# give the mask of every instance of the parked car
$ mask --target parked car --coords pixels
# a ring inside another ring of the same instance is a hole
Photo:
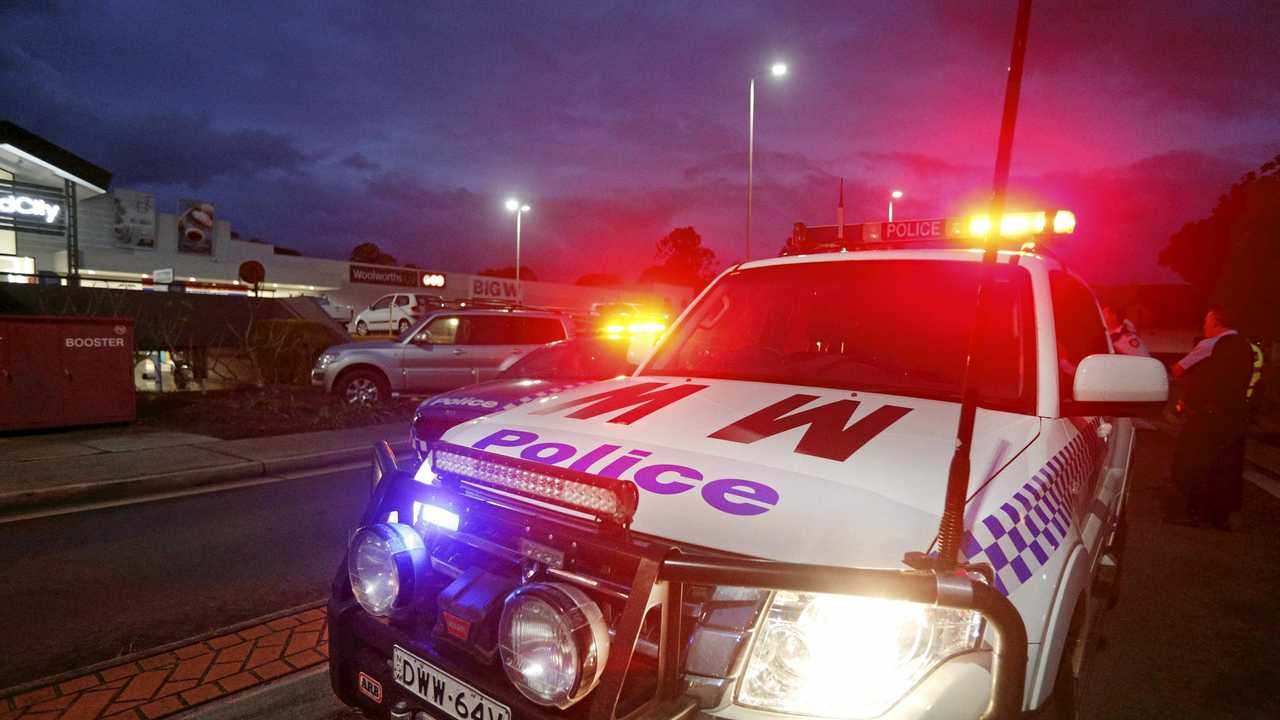
[[[330,317],[344,324],[349,324],[352,320],[354,316],[354,310],[353,306],[337,303],[325,296],[316,296],[314,299],[325,311]]]
[[[494,380],[464,387],[424,400],[417,408],[411,430],[414,448],[420,459],[425,455],[428,443],[439,438],[444,431],[460,423],[510,408],[592,382],[631,374],[637,366],[628,359],[629,340],[594,337],[580,337],[549,344],[534,350],[498,374]]]
[[[357,336],[364,336],[376,331],[387,333],[403,333],[429,312],[444,307],[444,301],[439,295],[401,293],[384,296],[354,317],[352,329]]]
[[[320,355],[312,372],[312,382],[352,403],[374,403],[395,395],[447,390],[489,379],[530,351],[548,343],[565,339],[571,334],[568,319],[550,312],[487,310],[436,311],[408,328],[396,340],[355,342],[331,347]]]

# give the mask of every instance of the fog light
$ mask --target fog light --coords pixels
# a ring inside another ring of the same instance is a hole
[[[398,523],[381,523],[360,528],[352,538],[348,553],[348,572],[353,594],[360,605],[372,615],[384,616],[412,601],[416,587],[427,571],[427,556],[422,537],[410,526]]]
[[[499,624],[499,646],[505,674],[522,694],[537,704],[565,708],[585,697],[599,683],[609,652],[608,630],[598,605],[576,587],[558,583],[534,583],[517,588],[506,599]]]

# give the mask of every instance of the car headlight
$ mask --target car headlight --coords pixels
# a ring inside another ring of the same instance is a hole
[[[315,366],[318,369],[322,370],[329,366],[337,357],[337,355],[332,353],[322,353],[317,359]]]
[[[354,596],[360,605],[373,616],[385,616],[411,602],[414,597],[416,587],[427,571],[427,555],[422,537],[409,525],[398,523],[381,523],[360,528],[353,536],[348,553],[348,574]]]
[[[928,672],[949,657],[978,647],[982,626],[981,616],[975,612],[934,607],[910,602],[841,595],[801,594],[777,591],[753,648],[737,692],[737,704],[779,712],[821,717],[860,718],[879,716],[906,694]]]
[[[516,589],[506,599],[499,623],[499,644],[503,667],[508,678],[525,697],[540,705],[566,708],[586,696],[599,683],[609,652],[609,634],[599,606],[576,587],[559,583],[533,583]]]

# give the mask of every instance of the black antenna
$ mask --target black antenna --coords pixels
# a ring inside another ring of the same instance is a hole
[[[1030,17],[1031,0],[1020,0],[1018,9],[993,181],[993,191],[989,214],[994,238],[989,240],[983,255],[977,295],[975,320],[970,337],[961,386],[961,405],[954,453],[950,464],[944,509],[939,528],[939,569],[955,568],[964,530],[964,508],[967,497],[970,472],[970,457],[979,388],[976,380],[981,377],[982,332],[985,327],[989,299],[987,290],[998,255],[999,238],[1005,204],[1014,134]]]

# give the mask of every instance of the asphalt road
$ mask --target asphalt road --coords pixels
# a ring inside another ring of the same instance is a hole
[[[289,607],[324,598],[352,526],[358,518],[368,494],[368,469],[324,473],[272,484],[0,525],[0,656],[0,688],[172,642]]]
[[[1231,532],[1161,524],[1159,506],[1173,444],[1170,438],[1155,432],[1143,432],[1133,461],[1136,472],[1130,506],[1130,543],[1124,563],[1120,604],[1106,616],[1102,629],[1105,647],[1094,655],[1088,682],[1084,717],[1125,719],[1172,718],[1280,718],[1280,603],[1280,500],[1246,482],[1243,510],[1233,516]]]

